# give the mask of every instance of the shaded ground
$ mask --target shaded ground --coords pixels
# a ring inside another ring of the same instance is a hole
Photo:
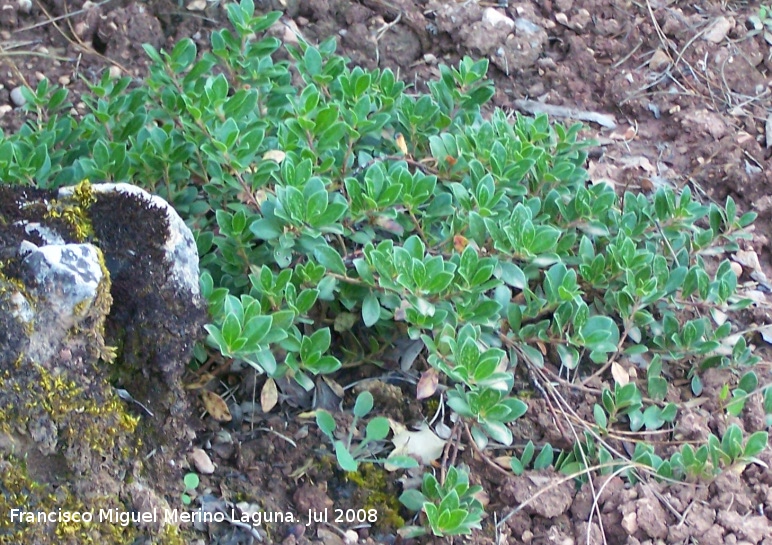
[[[660,186],[688,187],[705,202],[735,197],[741,210],[759,212],[754,239],[739,258],[744,289],[759,303],[742,315],[737,330],[771,322],[763,272],[770,276],[770,224],[772,220],[772,120],[772,49],[761,34],[753,35],[748,19],[758,8],[746,4],[704,0],[685,5],[665,0],[640,3],[612,0],[562,0],[514,3],[494,10],[494,3],[409,0],[277,0],[256,2],[261,10],[284,6],[286,16],[273,32],[291,41],[294,28],[312,42],[337,35],[342,53],[364,67],[389,66],[418,88],[438,74],[437,63],[455,64],[463,55],[488,56],[497,91],[495,105],[528,112],[544,110],[544,104],[575,109],[572,116],[589,122],[586,135],[601,142],[588,167],[593,181],[607,180],[622,189],[648,192]],[[601,532],[609,543],[772,543],[772,472],[754,465],[709,484],[666,486],[649,483],[630,486],[618,478],[596,481],[580,490],[550,474],[505,475],[466,450],[459,454],[490,495],[484,532],[465,543],[602,543]],[[220,377],[235,388],[229,400],[241,407],[244,418],[226,427],[208,418],[194,444],[205,449],[218,466],[214,474],[203,478],[199,499],[211,505],[239,504],[242,511],[293,512],[305,517],[309,509],[330,511],[329,524],[266,523],[258,528],[266,543],[344,542],[345,530],[355,528],[362,543],[399,543],[392,527],[396,520],[383,499],[401,492],[391,475],[367,475],[375,490],[387,493],[378,497],[338,474],[315,424],[297,416],[301,409],[283,404],[266,415],[249,403],[264,384],[241,372]],[[16,129],[24,120],[11,99],[11,91],[25,81],[33,86],[44,76],[79,92],[108,68],[141,77],[147,64],[140,43],[170,48],[177,39],[189,36],[206,49],[210,31],[224,24],[223,7],[194,0],[182,6],[163,0],[146,3],[51,0],[33,4],[28,12],[18,0],[0,0],[0,37],[5,54],[0,75],[0,123],[6,131]],[[710,432],[720,435],[732,420],[720,417],[718,394],[723,384],[737,380],[717,370],[704,376],[705,392],[700,400],[688,400],[685,377],[670,377],[673,401],[689,402],[680,425],[668,439],[703,439]],[[530,401],[529,415],[514,426],[517,438],[567,448],[573,441],[570,424],[537,394]],[[376,385],[376,406],[386,406],[402,423],[420,419],[427,409],[413,399],[413,390]],[[605,376],[579,387],[560,390],[578,417],[591,418],[594,395]],[[382,524],[372,528],[334,519],[334,509],[358,509],[375,504]],[[237,526],[222,524],[199,534],[205,543],[249,543],[249,534]],[[763,411],[757,395],[737,422],[749,429],[763,429]],[[527,499],[532,502],[497,528],[495,523]],[[759,334],[751,338],[767,361],[768,350]],[[762,383],[770,381],[769,364],[763,362],[759,372]],[[361,376],[338,377],[343,385]],[[75,100],[77,114],[86,107]],[[772,465],[769,451],[761,459]]]

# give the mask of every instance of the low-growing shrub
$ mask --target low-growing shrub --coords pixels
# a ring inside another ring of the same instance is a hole
[[[766,443],[765,431],[746,437],[738,427],[696,449],[686,445],[667,461],[641,441],[629,461],[609,449],[604,439],[613,429],[656,430],[678,419],[678,406],[664,402],[668,384],[662,373],[682,370],[699,394],[701,371],[714,366],[736,367],[743,377],[725,408],[737,415],[747,397],[763,391],[751,368],[755,360],[742,337],[728,351],[723,349],[732,327],[711,314],[739,309],[748,303],[735,296],[737,279],[724,255],[734,250],[755,215],[738,215],[731,197],[724,206],[699,203],[689,189],[658,188],[654,194],[618,193],[606,183],[590,184],[584,167],[591,142],[579,141],[581,126],[552,123],[545,117],[512,116],[485,106],[494,93],[485,60],[464,59],[457,68],[441,66],[439,79],[428,83],[428,94],[407,87],[389,70],[350,68],[335,52],[335,43],[286,45],[291,61],[273,60],[281,42],[262,33],[279,19],[278,12],[255,17],[252,0],[226,6],[233,27],[212,33],[210,50],[200,54],[191,40],[182,40],[168,53],[145,47],[152,62],[146,81],[104,76],[84,99],[91,111],[80,121],[70,116],[66,91],[42,81],[36,90],[26,90],[29,121],[18,133],[0,139],[0,173],[5,179],[49,188],[88,180],[129,181],[169,199],[194,230],[201,258],[201,284],[211,312],[207,342],[196,350],[201,361],[209,350],[242,361],[273,378],[290,377],[309,390],[316,375],[335,373],[343,364],[374,362],[397,338],[419,339],[443,389],[424,393],[442,395],[482,451],[491,440],[506,446],[514,441],[510,424],[529,409],[514,387],[517,372],[533,382],[533,373],[551,367],[569,380],[613,368],[623,356],[645,367],[645,381],[618,380],[599,394],[593,417],[573,449],[561,453],[543,445],[533,465],[578,474],[593,464],[635,463],[668,478],[712,475],[721,468],[754,457]],[[407,494],[406,505],[426,512],[428,529],[438,535],[466,532],[479,526],[482,505],[473,496],[465,470],[451,468],[452,482],[425,476],[423,491]],[[383,440],[388,432],[385,419],[372,420],[364,439],[339,441],[331,415],[319,413],[319,424],[332,441],[344,469],[356,470],[357,458],[369,459],[365,444]],[[532,463],[535,447],[531,442],[523,454],[510,456],[512,472],[520,474]],[[767,412],[772,412],[772,388],[764,389]],[[379,409],[359,404],[359,419]]]

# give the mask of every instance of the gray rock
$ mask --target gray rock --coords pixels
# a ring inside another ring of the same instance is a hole
[[[11,101],[16,107],[20,107],[26,105],[26,99],[22,92],[22,87],[14,87],[10,92],[10,97]]]
[[[32,328],[35,334],[31,335],[27,356],[34,361],[46,361],[52,357],[70,330],[79,325],[81,321],[91,316],[93,311],[106,315],[110,305],[104,283],[110,284],[101,265],[101,251],[91,244],[58,244],[39,247],[28,241],[23,241],[19,248],[29,287],[26,291],[27,308],[34,308],[34,324]],[[97,310],[94,305],[102,305]]]
[[[95,194],[105,195],[118,192],[133,196],[147,202],[161,211],[165,215],[168,222],[169,230],[164,246],[166,253],[166,258],[171,266],[171,281],[172,287],[189,293],[195,296],[199,295],[199,275],[197,247],[192,233],[173,207],[161,197],[150,194],[138,187],[127,183],[105,183],[92,185],[92,189]],[[60,189],[58,194],[62,197],[72,197],[74,190],[72,186]]]
[[[26,460],[27,473],[40,485],[29,504],[40,505],[55,493],[69,494],[83,504],[125,508],[116,498],[131,498],[134,506],[159,505],[165,492],[152,490],[156,480],[184,456],[194,435],[187,421],[192,408],[180,381],[207,316],[198,285],[198,255],[192,233],[167,202],[126,184],[81,185],[58,192],[0,184],[0,344],[0,405],[6,426],[0,433],[0,468],[11,456]],[[114,381],[148,411],[144,414],[115,394]],[[57,491],[45,480],[55,466]],[[128,485],[126,476],[132,474],[135,479]],[[0,474],[0,490],[5,485]]]

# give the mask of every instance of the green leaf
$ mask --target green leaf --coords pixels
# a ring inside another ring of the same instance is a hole
[[[398,500],[408,509],[415,512],[421,511],[423,509],[423,505],[427,502],[427,498],[419,490],[413,489],[403,491]]]
[[[173,72],[179,73],[185,70],[195,59],[197,51],[195,43],[190,38],[184,38],[175,45],[170,56]]]
[[[325,410],[321,409],[317,409],[316,414],[316,422],[321,431],[332,441],[334,441],[334,437],[333,434],[336,428],[336,423],[334,419],[330,413]]]
[[[339,275],[346,275],[346,267],[339,253],[329,246],[325,245],[319,245],[314,250],[314,255],[317,261],[328,270]]]
[[[317,330],[310,336],[304,338],[303,341],[307,342],[307,350],[310,352],[324,353],[329,349],[331,341],[331,333],[329,328],[325,327]]]
[[[319,50],[309,45],[304,55],[303,64],[308,73],[313,76],[317,75],[321,73],[322,65],[323,61]]]
[[[300,314],[305,314],[312,308],[315,303],[317,299],[319,294],[319,290],[315,289],[305,289],[299,294],[295,303],[297,310]]]
[[[237,317],[233,314],[228,314],[225,319],[222,326],[222,338],[228,348],[234,346],[241,333],[241,326]]]
[[[386,461],[389,465],[394,467],[398,469],[410,469],[418,467],[419,465],[418,461],[410,456],[389,456]]]
[[[503,261],[498,263],[498,266],[494,273],[500,279],[507,284],[518,289],[524,289],[527,285],[527,281],[524,273],[518,266],[510,262]]]
[[[249,345],[256,348],[265,337],[272,326],[273,320],[272,316],[254,316],[246,323],[241,333],[246,338]]]
[[[753,371],[749,371],[742,377],[738,384],[738,388],[743,390],[746,392],[753,392],[757,388],[758,384],[758,379],[756,375]]]
[[[513,456],[510,460],[510,465],[512,470],[514,474],[518,476],[522,474],[525,469],[523,464],[517,458]]]
[[[364,324],[368,327],[370,327],[377,323],[380,318],[381,307],[377,296],[374,293],[370,292],[365,297],[362,306],[362,316]]]
[[[334,444],[337,460],[339,465],[344,471],[351,472],[356,472],[358,468],[358,464],[352,455],[342,441],[336,440]]]
[[[163,65],[164,61],[156,48],[149,44],[143,43],[141,45],[147,55],[155,64],[159,65]]]
[[[617,326],[612,319],[606,316],[591,316],[580,330],[581,335],[584,340],[585,346],[592,351],[607,352],[611,352],[615,351],[619,340],[619,331]]]
[[[281,225],[276,219],[267,219],[263,218],[256,221],[250,225],[249,229],[258,239],[265,240],[274,240],[279,238],[283,232]]]
[[[184,475],[183,482],[186,490],[194,490],[198,487],[200,483],[200,479],[198,474],[191,472]]]
[[[520,348],[524,354],[531,362],[533,364],[540,368],[544,366],[544,361],[543,356],[540,350],[536,348],[530,346],[526,344],[522,344]]]
[[[743,456],[748,458],[756,456],[768,447],[768,432],[764,431],[756,431],[748,438],[743,452]]]
[[[552,465],[554,457],[554,453],[551,445],[547,442],[542,448],[539,454],[535,460],[533,466],[535,470],[539,470],[544,469]]]
[[[643,414],[643,421],[644,425],[648,431],[657,430],[664,424],[664,420],[661,416],[661,411],[658,406],[654,405],[647,407]]]
[[[372,410],[374,401],[371,393],[366,391],[360,393],[357,397],[353,411],[355,416],[361,418],[365,416]]]
[[[605,430],[608,426],[608,422],[606,414],[602,407],[596,403],[593,408],[593,413],[595,422],[600,428]]]
[[[379,441],[387,437],[390,431],[390,427],[389,420],[385,417],[380,416],[372,419],[366,426],[366,439],[369,441]]]

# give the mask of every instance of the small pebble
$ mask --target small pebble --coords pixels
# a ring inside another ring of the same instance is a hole
[[[121,70],[118,66],[112,65],[109,70],[109,74],[111,79],[116,79],[120,77],[122,72]]]
[[[660,48],[655,51],[654,55],[650,58],[649,63],[649,68],[654,71],[659,72],[665,70],[670,64],[670,58],[666,52]]]
[[[85,37],[86,33],[89,31],[90,25],[85,21],[81,21],[75,24],[74,31],[75,35],[81,38]]]
[[[199,448],[194,448],[188,456],[189,460],[201,474],[208,475],[214,473],[215,467],[207,453],[203,450]]]
[[[720,43],[727,35],[730,30],[735,26],[735,19],[722,16],[717,18],[704,34],[702,36],[703,40],[716,44]]]
[[[202,11],[206,9],[207,5],[206,0],[193,0],[185,6],[189,11]]]
[[[10,94],[10,98],[13,104],[18,107],[24,106],[26,104],[26,100],[23,95],[21,86],[17,86],[11,90]]]
[[[0,117],[2,117],[13,109],[12,106],[8,105],[9,104],[3,104],[5,105],[0,105]]]
[[[515,26],[515,21],[492,7],[487,7],[483,13],[483,21],[493,27],[495,27],[501,24],[512,30]]]

